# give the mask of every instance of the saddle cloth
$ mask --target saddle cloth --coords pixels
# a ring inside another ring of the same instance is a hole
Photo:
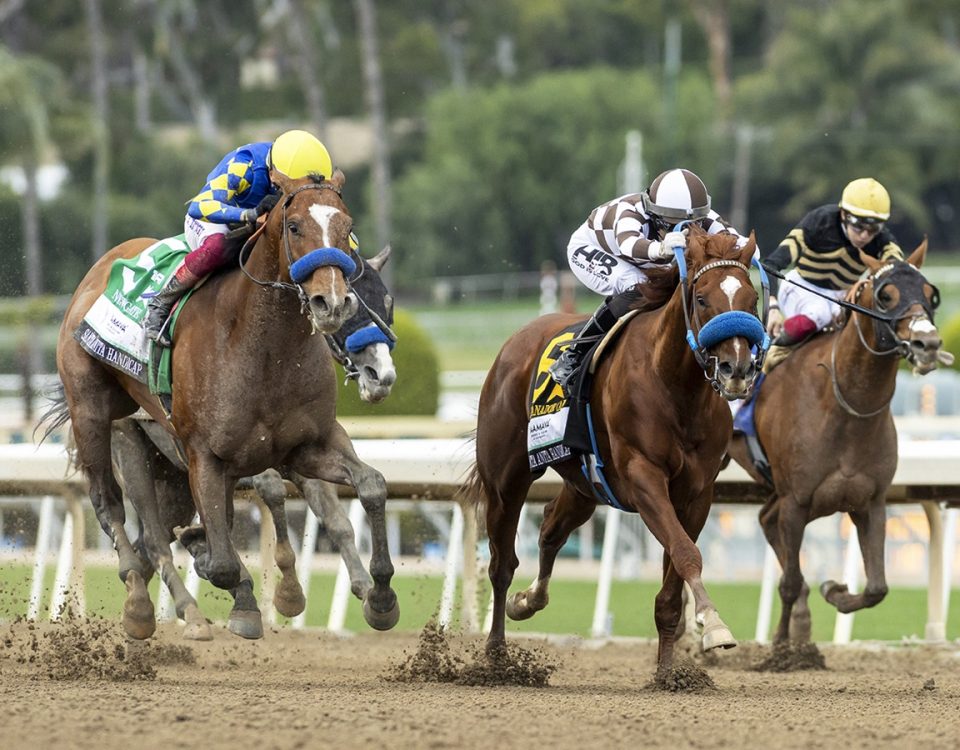
[[[91,356],[150,386],[153,393],[170,393],[170,349],[154,347],[157,351],[151,356],[151,341],[147,339],[143,327],[148,300],[156,294],[176,271],[189,250],[183,234],[158,241],[133,258],[116,260],[112,265],[105,290],[92,306],[75,332],[74,337]]]
[[[528,397],[528,455],[530,471],[542,472],[546,467],[581,454],[586,455],[592,452],[589,435],[590,431],[586,409],[589,400],[593,374],[601,359],[626,325],[639,311],[631,310],[619,318],[608,333],[583,357],[579,370],[568,383],[569,392],[575,394],[575,399],[569,399],[547,370],[560,354],[564,346],[586,325],[586,321],[572,325],[556,333],[541,352],[534,370]]]
[[[748,450],[751,462],[768,484],[773,487],[773,480],[771,468],[758,436],[755,423],[755,408],[760,388],[766,376],[763,372],[756,379],[751,397],[741,406],[734,417],[733,426],[733,432],[743,434]]]

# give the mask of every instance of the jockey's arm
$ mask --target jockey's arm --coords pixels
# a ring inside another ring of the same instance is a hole
[[[231,159],[224,170],[209,181],[200,192],[190,201],[187,212],[193,218],[218,224],[239,223],[243,221],[243,209],[236,205],[237,198],[249,189],[252,183],[254,163],[247,161],[240,161]]]
[[[672,251],[667,248],[662,247],[660,241],[648,239],[643,232],[643,226],[648,221],[640,212],[633,210],[628,210],[623,212],[614,224],[614,230],[617,247],[620,255],[632,262],[644,262],[651,261],[655,262],[673,257]]]

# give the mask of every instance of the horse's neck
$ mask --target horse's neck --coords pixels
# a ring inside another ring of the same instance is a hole
[[[310,324],[300,312],[300,302],[293,289],[275,289],[255,283],[247,275],[259,281],[272,283],[280,280],[280,270],[278,250],[263,234],[258,240],[245,265],[246,273],[235,273],[225,280],[225,287],[218,296],[218,309],[224,309],[234,322],[235,327],[244,331],[243,335],[234,337],[240,347],[262,351],[273,348],[289,349],[291,337],[310,334]]]
[[[872,320],[854,311],[852,317],[838,334],[838,338],[832,346],[836,345],[835,362],[835,377],[844,395],[853,404],[866,407],[872,404],[879,404],[881,399],[886,398],[893,392],[900,358],[894,353],[880,355],[871,353],[868,348],[878,351],[879,347],[875,334],[875,327]]]
[[[704,397],[712,395],[703,372],[686,340],[687,328],[683,310],[683,288],[679,285],[668,302],[660,311],[658,320],[654,327],[656,331],[651,364],[668,390],[685,394],[684,399],[678,402],[688,401],[693,405],[695,401],[694,394]]]

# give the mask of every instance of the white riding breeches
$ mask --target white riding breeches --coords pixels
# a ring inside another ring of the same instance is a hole
[[[846,294],[846,290],[836,290],[819,287],[802,278],[797,269],[793,269],[784,277],[789,281],[781,282],[778,297],[781,311],[785,319],[798,315],[803,315],[815,322],[818,331],[832,323],[838,315],[842,312],[842,308],[830,300],[842,300]],[[811,288],[831,299],[825,299],[810,292],[805,288]]]
[[[622,257],[613,255],[597,246],[595,242],[595,234],[585,223],[574,232],[567,247],[567,256],[570,267],[576,277],[590,289],[604,296],[612,295],[627,291],[636,285],[646,283],[648,279],[642,269]]]
[[[199,220],[187,215],[184,222],[185,240],[191,252],[198,248],[206,237],[216,234],[226,234],[229,230],[228,225]]]

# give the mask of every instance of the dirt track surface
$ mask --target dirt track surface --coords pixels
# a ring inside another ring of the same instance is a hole
[[[0,703],[4,717],[0,738],[3,748],[86,748],[135,750],[176,747],[231,748],[356,748],[382,745],[393,748],[584,748],[899,747],[954,748],[960,745],[960,646],[906,646],[863,648],[822,648],[828,670],[785,673],[758,672],[750,669],[770,652],[751,643],[701,662],[717,687],[691,694],[650,689],[657,647],[647,642],[589,644],[578,641],[517,640],[536,664],[555,667],[547,688],[483,686],[396,680],[421,674],[412,665],[424,656],[416,634],[363,634],[347,639],[316,632],[270,631],[262,642],[245,642],[216,627],[214,642],[184,645],[175,626],[164,626],[148,644],[124,644],[118,624],[71,625],[0,625]],[[469,667],[479,641],[455,637],[447,639],[451,663]]]

